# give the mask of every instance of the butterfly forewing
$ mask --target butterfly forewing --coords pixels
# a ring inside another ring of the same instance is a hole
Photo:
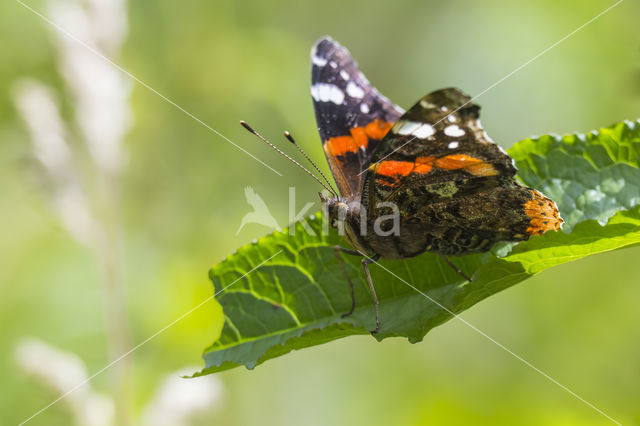
[[[553,202],[538,192],[520,185],[514,178],[516,171],[511,158],[487,136],[479,121],[479,106],[471,102],[471,98],[458,90],[450,88],[437,91],[425,96],[397,121],[380,145],[372,160],[364,187],[368,205],[369,223],[390,212],[376,208],[380,202],[390,202],[397,206],[401,215],[400,235],[389,245],[390,239],[371,235],[372,246],[385,257],[407,257],[426,250],[455,255],[487,250],[497,241],[526,239],[531,235],[559,229],[562,221]]]
[[[312,74],[311,89],[318,129],[330,167],[342,195],[353,196],[360,192],[363,178],[362,173],[369,166],[372,156],[384,136],[404,111],[379,93],[359,70],[357,64],[346,49],[330,38],[326,37],[318,41],[311,51]]]
[[[510,157],[496,144],[491,140],[482,127],[479,118],[480,107],[471,101],[469,96],[454,88],[449,88],[436,91],[425,96],[404,114],[395,124],[385,138],[372,160],[375,164],[387,160],[401,160],[419,157],[441,158],[455,154],[464,154],[473,155],[496,166],[500,174],[514,176],[516,170]]]

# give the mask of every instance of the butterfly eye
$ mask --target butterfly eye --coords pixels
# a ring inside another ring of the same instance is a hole
[[[349,207],[346,203],[340,202],[337,206],[338,213],[338,217],[344,219],[347,215],[349,211]]]

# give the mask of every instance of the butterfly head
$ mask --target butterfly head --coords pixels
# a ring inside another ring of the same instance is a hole
[[[322,193],[318,193],[322,202],[324,211],[326,211],[328,215],[330,225],[334,228],[337,229],[344,223],[348,216],[352,216],[354,208],[345,197],[337,197],[339,196],[328,197]]]

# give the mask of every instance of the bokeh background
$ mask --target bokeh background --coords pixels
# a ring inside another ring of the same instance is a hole
[[[128,34],[114,60],[140,79],[283,174],[275,174],[148,89],[132,81],[130,104],[133,122],[122,143],[119,261],[122,269],[131,346],[144,340],[211,295],[207,269],[236,248],[269,231],[267,227],[248,225],[236,236],[241,217],[250,210],[244,198],[244,187],[251,186],[267,202],[278,221],[287,221],[288,188],[295,185],[298,205],[317,200],[318,185],[241,129],[237,120],[244,119],[288,150],[280,132],[287,128],[327,172],[315,126],[309,87],[309,49],[318,37],[328,34],[349,48],[368,77],[380,91],[405,108],[430,90],[453,85],[476,95],[614,3],[608,0],[502,2],[498,1],[310,1],[157,0],[126,3]],[[203,406],[190,424],[249,425],[403,424],[606,425],[612,422],[457,320],[451,320],[414,346],[402,339],[351,338],[289,354],[250,371],[240,368],[216,375],[221,393]],[[100,255],[70,235],[54,208],[47,178],[35,157],[31,137],[15,106],[16,81],[28,76],[52,87],[73,135],[77,135],[72,98],[60,68],[53,28],[16,1],[0,2],[0,200],[0,424],[18,424],[60,395],[22,368],[15,350],[27,336],[76,355],[92,374],[108,364]],[[638,247],[592,257],[550,270],[469,309],[464,318],[623,424],[640,424],[640,268]],[[640,116],[640,4],[627,0],[479,98],[486,131],[504,147],[536,133],[584,131]],[[166,378],[181,369],[198,369],[202,350],[213,339],[221,318],[213,301],[198,309],[131,354],[132,416],[138,420]],[[29,422],[34,425],[68,425],[74,420],[63,400]],[[79,137],[69,139],[79,173],[90,183],[94,165]],[[110,370],[90,381],[95,392],[109,394]],[[48,17],[50,2],[35,0],[27,3]],[[89,195],[97,185],[87,184]]]

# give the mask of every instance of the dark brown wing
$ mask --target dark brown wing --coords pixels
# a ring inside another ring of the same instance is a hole
[[[399,177],[399,184],[407,177],[412,179],[423,175],[429,182],[450,180],[457,177],[467,178],[471,176],[515,176],[516,169],[511,158],[496,144],[491,140],[482,127],[479,120],[479,105],[472,103],[469,96],[454,88],[449,88],[436,91],[425,96],[398,120],[384,139],[372,159],[371,169],[375,168],[382,179],[392,182],[388,177]],[[414,160],[425,165],[405,175],[401,173],[406,167],[405,161],[413,164]]]
[[[400,234],[393,238],[371,237],[372,248],[385,257],[404,257],[414,255],[426,250],[440,253],[457,255],[488,250],[496,241],[511,240],[525,240],[531,235],[559,229],[562,222],[554,202],[534,190],[523,186],[514,179],[516,170],[511,158],[486,135],[479,122],[479,106],[471,102],[469,97],[456,89],[443,89],[425,96],[399,119],[382,142],[368,171],[364,187],[369,222],[373,235],[378,234],[372,227],[376,219],[391,214],[391,207],[376,208],[380,202],[389,202],[397,206],[401,215]],[[393,224],[388,220],[387,227]]]
[[[331,170],[342,195],[349,197],[360,193],[363,177],[360,173],[368,167],[372,156],[384,136],[395,122],[404,112],[379,93],[359,70],[357,65],[347,50],[328,36],[317,42],[311,51],[312,73],[311,90],[318,129]]]

